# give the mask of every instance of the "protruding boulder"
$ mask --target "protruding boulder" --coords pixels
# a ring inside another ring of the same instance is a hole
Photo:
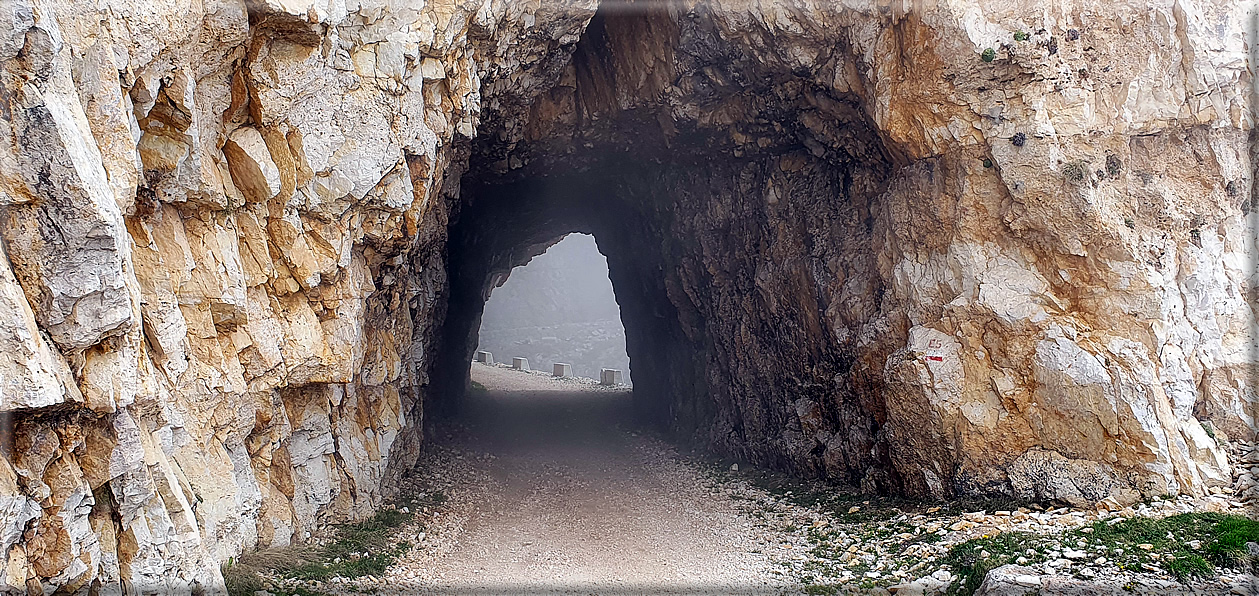
[[[251,127],[242,127],[232,132],[223,147],[223,152],[228,162],[231,177],[236,187],[249,202],[265,202],[279,194],[282,188],[281,172],[273,159],[261,132]]]

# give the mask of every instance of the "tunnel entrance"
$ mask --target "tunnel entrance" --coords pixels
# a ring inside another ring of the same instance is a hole
[[[630,361],[625,349],[625,334],[605,258],[598,250],[594,237],[583,234],[570,234],[522,267],[516,267],[506,279],[497,280],[484,310],[478,335],[478,351],[490,352],[498,362],[551,372],[555,363],[569,363],[572,375],[599,380],[602,369],[620,370],[622,381],[629,382]],[[522,364],[514,358],[526,358]]]
[[[879,241],[877,196],[884,190],[895,160],[873,128],[856,89],[837,90],[815,72],[751,58],[725,38],[702,6],[683,19],[660,3],[647,10],[600,9],[575,45],[549,66],[555,83],[526,106],[488,103],[461,182],[448,245],[449,299],[425,409],[426,421],[435,424],[458,409],[469,386],[469,371],[486,302],[498,281],[570,232],[598,237],[624,321],[626,351],[633,365],[633,411],[681,443],[801,474],[896,490],[900,481],[888,472],[888,451],[880,446],[882,365],[893,344],[878,345],[859,358],[862,327],[879,316],[883,280],[870,246]],[[815,58],[832,80],[855,60],[839,42]]]

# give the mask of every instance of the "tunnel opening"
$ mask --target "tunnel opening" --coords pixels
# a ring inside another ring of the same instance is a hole
[[[683,13],[665,4],[615,4],[597,11],[565,63],[555,69],[552,85],[525,108],[513,110],[490,102],[458,189],[460,206],[451,223],[448,250],[449,300],[425,418],[433,426],[457,412],[466,390],[483,307],[495,282],[567,234],[578,232],[597,237],[620,307],[634,379],[633,402],[636,414],[680,443],[749,462],[879,490],[902,490],[883,433],[882,366],[891,344],[860,351],[871,322],[902,333],[907,324],[881,309],[882,276],[871,249],[880,239],[878,199],[898,161],[874,129],[858,89],[836,90],[830,79],[852,70],[855,59],[841,42],[815,58],[817,68],[794,68],[778,63],[791,58],[750,55],[701,4]]]
[[[492,281],[493,288],[485,306],[478,333],[478,353],[485,352],[496,362],[527,370],[554,371],[554,364],[568,364],[572,375],[602,381],[601,372],[606,369],[620,373],[619,381],[609,374],[607,383],[632,384],[619,307],[608,276],[606,259],[599,251],[594,236],[570,233],[523,266],[514,269],[508,277]]]

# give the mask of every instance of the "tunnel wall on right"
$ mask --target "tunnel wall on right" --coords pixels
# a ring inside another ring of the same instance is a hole
[[[1014,17],[981,30],[951,9],[873,18],[823,13],[769,29],[717,4],[684,14],[644,13],[596,15],[556,85],[520,116],[493,123],[471,162],[478,182],[585,177],[593,191],[570,209],[600,241],[622,307],[640,407],[683,439],[734,457],[885,491],[938,496],[999,494],[1080,504],[1178,492],[1198,493],[1231,482],[1225,439],[1254,439],[1256,403],[1254,228],[1248,76],[1194,36],[1205,32],[1170,8],[1165,23],[1121,6],[1112,18],[1133,23],[1121,39],[1095,14],[1083,33],[1066,18],[1037,22]],[[1165,56],[1169,41],[1203,50],[1165,82],[1120,59],[1123,55]],[[1210,97],[1179,108],[1145,87]],[[1243,16],[1221,8],[1213,17],[1239,28]]]
[[[621,176],[618,200],[636,206],[653,234],[601,234],[625,314],[644,409],[662,416],[679,437],[740,459],[890,492],[942,496],[1001,494],[1082,504],[1112,498],[1122,503],[1166,492],[1197,492],[1233,481],[1223,449],[1227,438],[1253,438],[1253,313],[1248,304],[1250,231],[1240,210],[1225,216],[1227,193],[1214,196],[1217,219],[1196,224],[1182,245],[1169,230],[1130,229],[1135,214],[1096,209],[1106,184],[1123,185],[1124,171],[1096,184],[1061,184],[1068,203],[1015,200],[978,158],[960,154],[920,160],[896,170],[885,185],[862,170],[846,170],[799,150],[757,159],[675,163],[648,177]],[[1198,140],[1147,138],[1139,155],[1124,154],[1127,166],[1158,173],[1215,148],[1235,152],[1245,147],[1243,135],[1196,133]]]

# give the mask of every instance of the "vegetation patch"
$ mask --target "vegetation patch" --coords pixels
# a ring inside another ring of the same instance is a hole
[[[981,57],[981,61],[988,63],[992,62],[996,56],[996,51],[992,48],[987,48],[982,52]]]
[[[1065,178],[1073,182],[1081,182],[1085,180],[1088,172],[1084,162],[1077,161],[1075,162],[1067,163],[1063,168],[1063,174]]]
[[[1226,193],[1231,197],[1236,197],[1240,195],[1242,190],[1242,185],[1238,180],[1234,179],[1227,182],[1225,186]]]
[[[393,530],[409,521],[413,514],[394,509],[384,509],[366,521],[338,526],[337,537],[323,548],[322,560],[310,562],[284,573],[286,577],[303,580],[322,581],[335,577],[357,578],[367,576],[380,576],[401,556],[411,549],[411,543],[404,541],[395,543],[392,539]]]
[[[1183,581],[1195,577],[1208,577],[1214,575],[1219,567],[1246,570],[1256,570],[1255,559],[1247,549],[1246,542],[1259,542],[1259,521],[1240,516],[1206,512],[1180,514],[1161,519],[1137,517],[1118,521],[1106,520],[1067,533],[1068,542],[1083,542],[1090,550],[1104,552],[1108,558],[1121,568],[1146,568],[1160,566]]]
[[[1022,564],[1033,564],[1045,561],[1044,553],[1049,539],[1044,536],[1025,532],[1008,532],[992,536],[986,536],[966,541],[952,547],[946,555],[940,559],[940,563],[947,565],[958,578],[948,589],[948,595],[971,595],[978,589],[988,571],[1004,565],[1018,563],[1020,558],[1026,559]]]
[[[1117,156],[1113,154],[1106,155],[1105,165],[1107,174],[1112,177],[1118,176],[1122,171],[1123,164],[1121,159]]]
[[[391,507],[384,508],[367,520],[337,526],[333,538],[323,546],[298,546],[245,553],[225,564],[222,570],[230,596],[253,596],[255,591],[266,589],[279,595],[314,596],[318,593],[303,585],[290,586],[285,580],[310,581],[325,581],[334,577],[355,578],[381,575],[413,547],[409,542],[396,540],[398,529],[412,521],[416,510],[422,507],[439,505],[447,501],[444,493],[435,490],[421,498],[407,498]]]
[[[289,547],[267,549],[243,554],[239,557],[230,559],[221,568],[227,590],[230,596],[252,596],[257,590],[264,590],[267,586],[264,580],[264,575],[272,573],[289,571],[318,560],[321,554],[318,548],[310,547],[293,546]]]

